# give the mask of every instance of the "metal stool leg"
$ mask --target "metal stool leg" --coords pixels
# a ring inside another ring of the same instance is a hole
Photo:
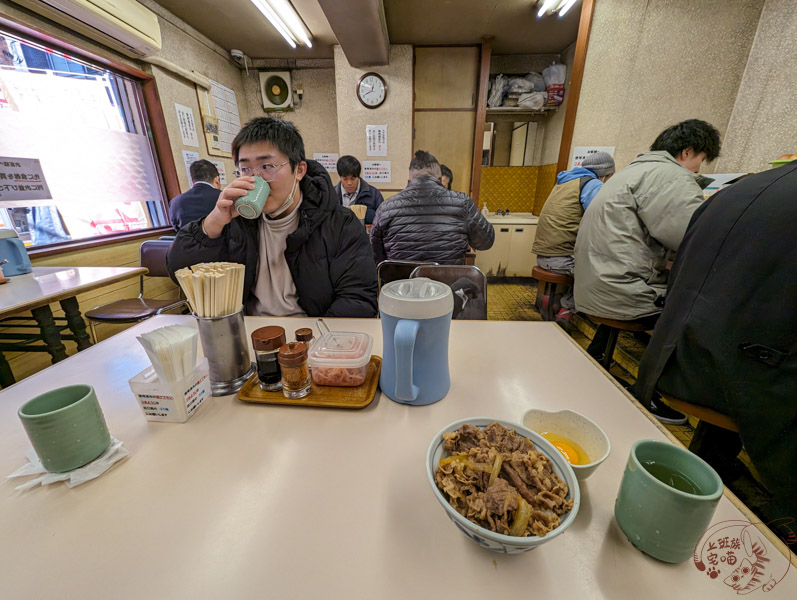
[[[602,365],[607,372],[610,370],[614,351],[617,341],[619,333],[619,329],[611,328],[609,332],[603,358],[601,362]]]
[[[98,343],[98,340],[96,332],[95,323],[93,320],[89,319],[88,322],[91,335],[92,342],[95,344]]]

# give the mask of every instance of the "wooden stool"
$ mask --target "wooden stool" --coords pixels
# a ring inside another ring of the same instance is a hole
[[[635,320],[625,321],[587,315],[591,321],[600,325],[607,325],[610,329],[601,364],[609,372],[618,337],[620,330],[634,332],[640,332],[652,329],[646,320]]]
[[[738,425],[728,416],[710,408],[694,404],[660,393],[662,398],[667,405],[676,410],[698,419],[699,421],[689,445],[689,450],[704,459],[720,471],[723,464],[727,465],[731,463],[741,449],[741,441],[728,432],[739,433]],[[719,441],[719,448],[715,447]]]
[[[532,277],[538,281],[536,306],[544,321],[554,321],[558,312],[555,300],[559,286],[572,286],[574,281],[572,276],[564,274],[556,273],[534,266],[532,270]],[[547,295],[548,301],[546,306],[543,300]]]

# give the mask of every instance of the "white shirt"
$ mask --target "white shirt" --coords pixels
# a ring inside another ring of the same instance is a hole
[[[258,316],[307,316],[299,305],[297,291],[284,255],[287,237],[298,228],[300,201],[291,213],[278,220],[267,219],[265,215],[261,215],[258,226],[259,260],[258,271],[253,290],[253,299],[249,301],[248,314]]]

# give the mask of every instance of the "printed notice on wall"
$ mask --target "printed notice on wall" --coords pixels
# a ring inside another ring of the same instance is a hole
[[[226,152],[231,152],[231,143],[241,127],[240,118],[235,91],[217,82],[211,80],[210,98],[213,104],[213,108],[218,122],[218,133],[214,135],[212,144],[213,148]]]
[[[369,182],[376,182],[391,183],[391,161],[363,161],[362,165],[363,169],[363,178]]]
[[[197,131],[192,109],[189,107],[175,103],[179,127],[183,145],[195,147],[199,147]]]
[[[387,156],[387,125],[366,125],[366,134],[367,156]]]
[[[615,147],[601,146],[596,146],[594,147],[574,147],[573,152],[573,157],[571,163],[573,168],[581,166],[583,161],[588,155],[600,152],[607,152],[614,158]]]
[[[313,153],[313,160],[318,162],[330,173],[337,173],[336,167],[339,156],[339,154],[335,153]]]
[[[36,200],[52,198],[50,191],[45,179],[39,159],[11,157],[0,157],[0,207],[3,201],[18,200]]]
[[[216,166],[219,173],[220,183],[223,186],[227,184],[226,171],[225,165],[223,161],[215,160],[209,160]]]
[[[200,160],[200,156],[198,152],[188,151],[183,150],[182,153],[189,183],[192,187],[194,182],[192,181],[190,173],[190,167],[193,162]]]

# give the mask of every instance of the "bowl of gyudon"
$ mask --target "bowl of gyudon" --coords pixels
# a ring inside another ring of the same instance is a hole
[[[580,491],[573,470],[559,451],[540,435],[522,426],[498,419],[475,417],[454,422],[447,426],[434,437],[427,451],[427,474],[435,496],[459,530],[480,546],[499,553],[515,554],[532,550],[559,535],[574,521],[580,504]]]

